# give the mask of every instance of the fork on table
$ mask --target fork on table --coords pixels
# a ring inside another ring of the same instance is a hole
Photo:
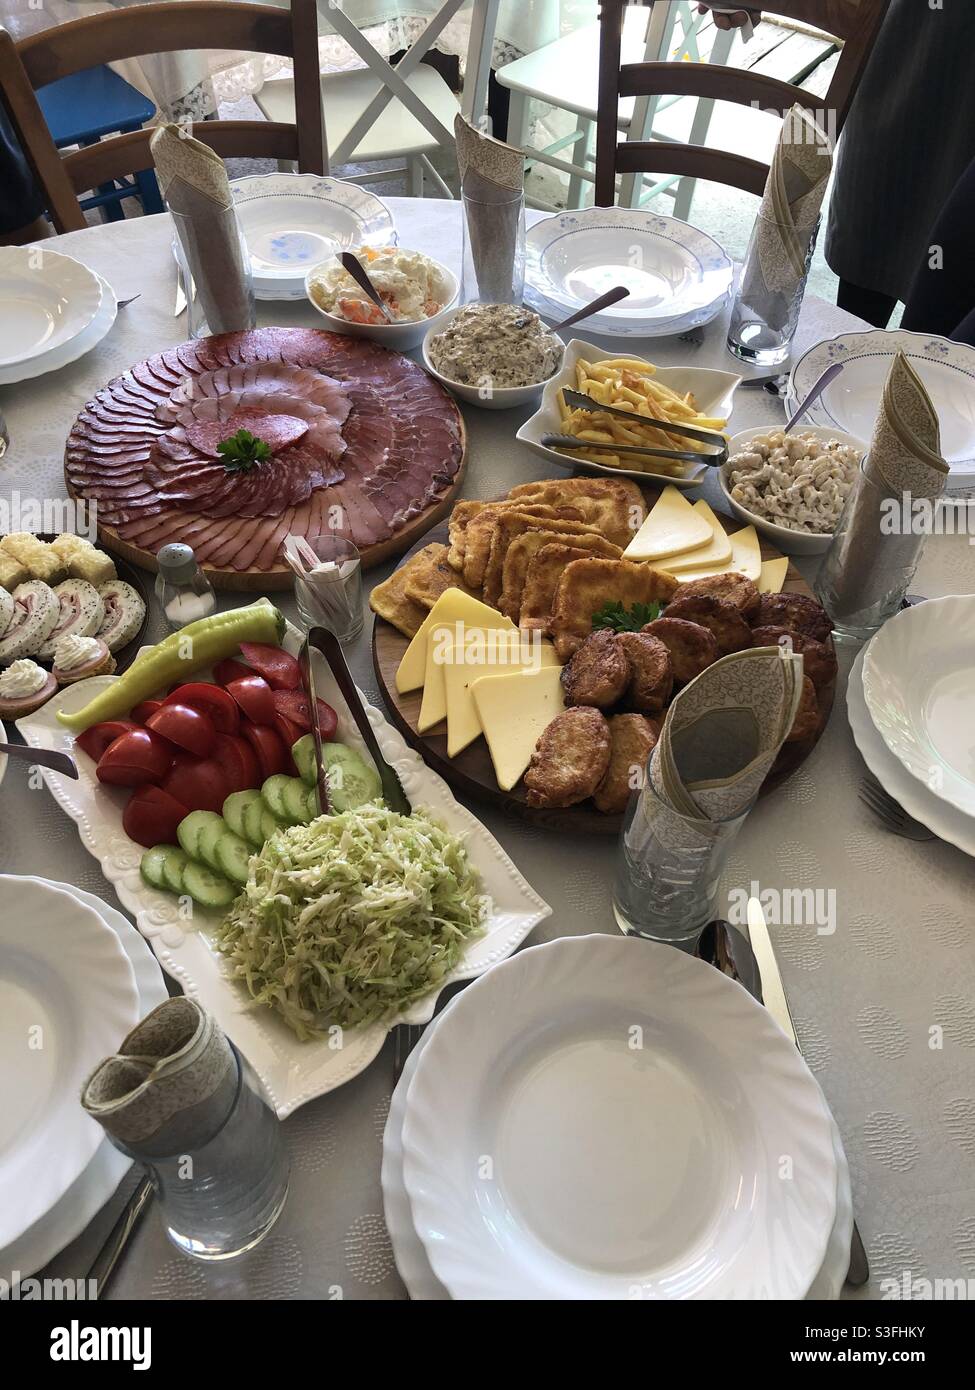
[[[862,779],[858,794],[860,799],[888,831],[903,837],[920,842],[933,840],[937,837],[916,819],[910,816],[870,773],[866,773]]]

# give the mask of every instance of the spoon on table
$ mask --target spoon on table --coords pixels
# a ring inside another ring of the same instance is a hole
[[[0,742],[0,753],[38,766],[45,767],[77,780],[79,775],[75,762],[69,755],[51,750],[43,750],[24,745]]]
[[[630,292],[626,287],[619,285],[607,291],[552,327],[550,331],[554,333],[573,325],[589,317],[627,297]]]
[[[341,263],[346,271],[356,282],[383,314],[388,323],[393,324],[395,321],[391,312],[372,282],[361,262],[353,252],[341,252],[339,258]]]
[[[821,396],[823,392],[843,370],[844,363],[835,363],[826,369],[819,378],[784,427],[784,432],[789,433]]]

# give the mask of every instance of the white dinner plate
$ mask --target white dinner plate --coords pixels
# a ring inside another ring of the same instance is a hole
[[[855,742],[868,769],[904,810],[939,837],[970,855],[975,856],[975,820],[937,796],[914,777],[890,751],[872,720],[863,691],[862,670],[865,655],[869,648],[869,642],[858,655],[852,667],[847,686],[847,714]]]
[[[102,295],[101,281],[91,270],[71,257],[36,244],[32,246],[0,246],[0,367],[14,367],[24,364],[73,340],[92,322],[100,306]]]
[[[562,939],[523,951],[467,988],[439,1023],[415,1068],[403,1130],[404,1178],[418,1234],[437,1277],[454,1299],[803,1298],[823,1265],[836,1213],[837,1175],[829,1110],[802,1057],[765,1011],[743,988],[706,964],[665,945],[600,935]]]
[[[627,355],[617,350],[608,350],[578,339],[572,339],[566,346],[561,370],[545,384],[539,409],[516,432],[516,437],[549,463],[559,468],[613,477],[628,477],[643,482],[668,482],[681,489],[700,485],[708,471],[708,465],[689,464],[687,474],[673,476],[667,473],[614,467],[582,458],[575,451],[563,453],[540,443],[543,434],[561,432],[561,417],[558,392],[564,387],[577,389],[575,364],[580,360],[596,362]],[[684,366],[656,368],[653,379],[681,394],[692,392],[699,412],[710,417],[728,419],[732,414],[735,391],[743,379],[740,375],[715,369]]]
[[[338,252],[359,245],[389,245],[397,242],[392,215],[384,203],[366,189],[346,181],[314,175],[277,173],[236,179],[231,183],[238,219],[250,256],[256,298],[261,299],[305,300],[305,277],[309,269]]]
[[[403,1131],[409,1087],[422,1052],[439,1022],[438,1017],[424,1032],[405,1062],[401,1076],[392,1095],[384,1133],[381,1178],[386,1224],[397,1269],[413,1301],[440,1301],[449,1299],[449,1294],[434,1273],[422,1242],[416,1232],[403,1173]],[[810,1301],[836,1300],[839,1296],[848,1271],[853,1220],[852,1193],[848,1164],[835,1121],[832,1125],[833,1150],[837,1168],[836,1215],[822,1266],[806,1296]],[[440,1018],[451,1009],[448,1003]]]
[[[0,1174],[0,1245],[8,1245],[49,1209],[85,1169],[103,1138],[103,1131],[82,1109],[79,1099],[82,1085],[97,1064],[113,1052],[138,1020],[138,999],[133,970],[115,934],[95,911],[67,893],[38,880],[0,875]]]
[[[97,312],[89,324],[74,338],[20,365],[0,366],[0,385],[13,384],[40,376],[59,369],[79,359],[98,345],[111,329],[117,316],[118,308],[115,294],[111,286],[102,277],[95,275],[101,287],[101,301]]]
[[[0,1269],[7,1278],[15,1271],[21,1279],[29,1277],[44,1266],[79,1235],[112,1195],[131,1165],[131,1160],[103,1138],[87,1167],[53,1206],[10,1245],[0,1251]],[[163,975],[151,951],[136,929],[123,915],[96,896],[72,885],[46,880],[34,879],[69,894],[96,912],[115,933],[132,966],[138,995],[138,1017],[143,1018],[168,997]]]
[[[975,347],[942,338],[905,331],[874,330],[843,334],[815,345],[797,362],[791,374],[786,403],[787,414],[794,409],[830,365],[842,361],[844,369],[812,407],[808,417],[811,423],[833,426],[866,441],[871,440],[883,390],[895,353],[904,352],[926,387],[940,421],[942,453],[951,466],[948,490],[975,484]]]
[[[686,320],[703,312],[712,318],[720,311],[733,281],[733,261],[711,237],[687,223],[638,209],[592,208],[553,215],[534,224],[526,234],[526,286],[540,303],[570,313],[617,284],[626,285],[629,297],[599,313],[600,327],[593,332],[630,332],[646,336],[684,331]],[[709,320],[694,318],[698,324]]]
[[[863,690],[869,712],[889,751],[931,792],[971,817],[975,814],[975,595],[936,598],[893,615],[873,638],[865,654],[862,671]]]
[[[358,1075],[379,1054],[389,1030],[399,1022],[422,1023],[432,1018],[439,990],[426,996],[396,1020],[345,1031],[340,1048],[327,1038],[301,1043],[275,1014],[248,1001],[243,988],[226,976],[222,959],[209,947],[207,932],[217,919],[197,906],[190,925],[177,898],[149,887],[138,872],[144,850],[124,833],[120,819],[128,793],[98,783],[90,758],[78,755],[78,781],[44,768],[41,774],[58,803],[75,822],[84,845],[96,859],[165,970],[206,1007],[260,1075],[280,1118]],[[490,903],[483,936],[468,945],[459,963],[440,987],[479,975],[515,950],[551,909],[528,884],[494,837],[452,794],[449,787],[362,696],[382,754],[395,767],[410,803],[430,810],[449,829],[464,836],[470,860],[479,873]],[[56,708],[79,709],[118,676],[99,676],[75,684],[16,725],[30,746],[72,751],[73,739],[55,719]],[[317,693],[339,713],[337,739],[370,757],[330,671],[322,660],[317,666]],[[300,635],[290,626],[285,645],[296,654],[300,647]],[[208,679],[202,671],[194,679]]]

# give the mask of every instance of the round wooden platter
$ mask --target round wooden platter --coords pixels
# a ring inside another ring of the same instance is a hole
[[[487,803],[511,817],[551,829],[582,834],[618,835],[624,817],[599,813],[589,801],[569,808],[537,808],[528,804],[527,793],[521,782],[508,793],[499,789],[485,739],[481,736],[454,758],[447,757],[445,723],[422,735],[416,730],[423,690],[402,695],[396,690],[395,675],[410,640],[382,618],[375,615],[372,644],[374,666],[381,691],[393,722],[413,749],[456,791]],[[819,693],[823,716],[815,737],[784,745],[761,790],[763,796],[785,781],[805,761],[820,738],[830,716],[834,694],[834,684]],[[791,560],[783,590],[816,597]],[[422,546],[437,542],[447,543],[447,525],[437,526],[422,537]],[[781,552],[760,536],[762,560],[781,558]],[[743,528],[742,522],[716,513],[729,535]],[[644,488],[650,505],[659,494],[655,489]],[[422,547],[419,542],[410,553]]]

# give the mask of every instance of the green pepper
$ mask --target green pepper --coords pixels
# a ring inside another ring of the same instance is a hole
[[[184,680],[202,667],[210,666],[237,651],[241,642],[259,642],[278,646],[284,638],[285,621],[281,612],[265,598],[254,604],[218,613],[193,622],[142,653],[124,673],[76,713],[57,712],[57,720],[74,734],[81,733],[93,724],[121,716],[137,704],[176,682]]]

